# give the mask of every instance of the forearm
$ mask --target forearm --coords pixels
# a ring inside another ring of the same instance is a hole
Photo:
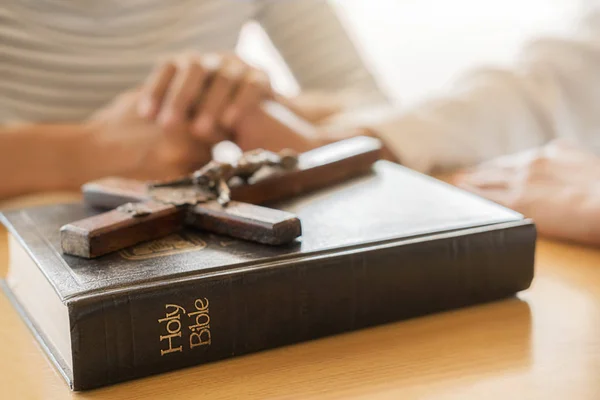
[[[29,124],[6,127],[0,127],[0,198],[4,198],[41,191],[75,189],[88,179],[96,177],[100,172],[96,166],[94,151],[92,147],[88,128],[83,125],[55,124]]]
[[[293,98],[277,99],[283,104],[296,114],[315,126],[316,147],[357,136],[368,136],[383,140],[383,157],[387,160],[398,162],[398,158],[387,144],[387,140],[384,140],[378,132],[370,127],[375,124],[368,124],[352,123],[345,126],[336,122],[336,119],[343,119],[345,113],[352,114],[356,111],[352,109],[353,100],[351,95],[347,94],[327,94],[315,92],[307,92],[299,95]]]
[[[329,121],[331,125],[340,127],[366,126],[379,136],[402,164],[419,171],[428,173],[472,165],[497,156],[541,145],[552,136],[552,125],[546,113],[537,110],[535,101],[522,89],[527,83],[512,72],[496,73],[490,72],[474,83],[460,85],[463,90],[459,93],[453,93],[443,98],[427,101],[412,109],[402,109],[387,105],[366,109],[362,112],[341,113]]]
[[[600,65],[598,48],[592,42],[572,40],[540,40],[527,47],[524,52],[521,63],[512,70],[490,69],[480,69],[473,71],[457,84],[456,89],[443,98],[428,101],[411,110],[388,110],[375,118],[354,112],[337,114],[335,123],[350,126],[355,125],[369,126],[384,139],[403,164],[420,171],[430,173],[442,169],[450,169],[471,165],[499,156],[539,146],[554,138],[561,137],[576,139],[587,145],[594,145],[596,134],[600,80],[598,72]]]

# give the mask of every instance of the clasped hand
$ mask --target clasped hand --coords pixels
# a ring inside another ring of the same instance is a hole
[[[251,67],[237,56],[213,54],[201,55],[194,53],[188,53],[174,58],[159,65],[148,78],[144,85],[138,105],[140,116],[159,123],[165,130],[176,130],[189,123],[189,130],[198,138],[209,142],[223,140],[226,136],[225,131],[232,131],[239,120],[262,100],[273,95],[268,75],[259,69]]]
[[[91,134],[96,157],[103,168],[98,174],[126,176],[141,179],[166,179],[182,175],[205,164],[211,157],[210,149],[216,143],[224,139],[228,139],[238,123],[262,100],[273,96],[269,79],[266,73],[250,66],[234,55],[188,53],[174,57],[158,65],[141,87],[122,94],[90,118],[87,125]]]

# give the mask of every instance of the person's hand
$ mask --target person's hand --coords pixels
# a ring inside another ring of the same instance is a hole
[[[202,140],[214,143],[227,138],[228,134],[245,115],[262,101],[273,96],[269,78],[266,73],[249,65],[233,54],[209,54],[187,53],[172,58],[159,65],[143,85],[141,97],[138,106],[139,115],[149,120],[158,122],[166,131],[177,130],[189,122],[191,132]]]
[[[131,91],[120,95],[104,108],[95,113],[87,123],[91,137],[91,142],[94,147],[94,157],[95,173],[100,176],[115,175],[147,180],[160,180],[181,176],[199,167],[210,160],[210,146],[190,136],[187,124],[182,124],[168,134],[157,124],[139,116],[137,109],[141,95],[141,91]]]
[[[482,164],[469,170],[457,174],[450,180],[457,186],[515,210],[533,219],[542,235],[592,244],[600,244],[600,158],[595,155],[563,141],[556,141],[542,148],[499,158]]]
[[[232,139],[243,151],[251,150],[260,148],[272,151],[279,151],[286,148],[301,152],[307,151],[324,143],[323,136],[319,128],[299,117],[287,107],[275,101],[266,101],[254,112],[248,114],[237,126]]]
[[[279,151],[283,149],[291,149],[299,152],[303,152],[338,141],[358,136],[368,136],[380,139],[375,131],[366,127],[350,124],[335,124],[315,125],[298,115],[289,107],[279,102],[273,101],[267,101],[260,105],[258,112],[249,113],[237,126],[232,139],[241,150],[246,151],[261,148],[272,151]],[[389,151],[384,145],[384,155],[386,159],[395,160],[393,156],[389,157]]]

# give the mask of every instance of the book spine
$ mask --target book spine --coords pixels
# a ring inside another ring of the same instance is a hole
[[[105,296],[80,300],[70,305],[75,390],[89,389],[193,365],[200,364],[371,326],[508,297],[529,287],[532,282],[536,233],[533,225],[525,224],[507,228],[475,232],[465,235],[446,235],[437,239],[403,243],[309,259],[291,264],[236,271],[228,274]]]

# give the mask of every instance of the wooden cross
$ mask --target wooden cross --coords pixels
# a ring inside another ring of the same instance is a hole
[[[204,197],[189,186],[160,188],[140,181],[118,178],[107,178],[85,184],[82,188],[84,201],[94,207],[113,210],[65,225],[60,229],[63,253],[88,258],[93,258],[146,241],[165,236],[180,229],[185,225],[223,235],[270,245],[281,245],[295,240],[302,232],[300,220],[292,213],[256,205],[280,200],[328,186],[333,184],[368,172],[375,161],[379,159],[382,146],[378,140],[368,137],[356,137],[299,154],[295,168],[286,171],[276,170],[252,181],[234,184],[230,187],[232,200],[224,206],[216,200]]]

